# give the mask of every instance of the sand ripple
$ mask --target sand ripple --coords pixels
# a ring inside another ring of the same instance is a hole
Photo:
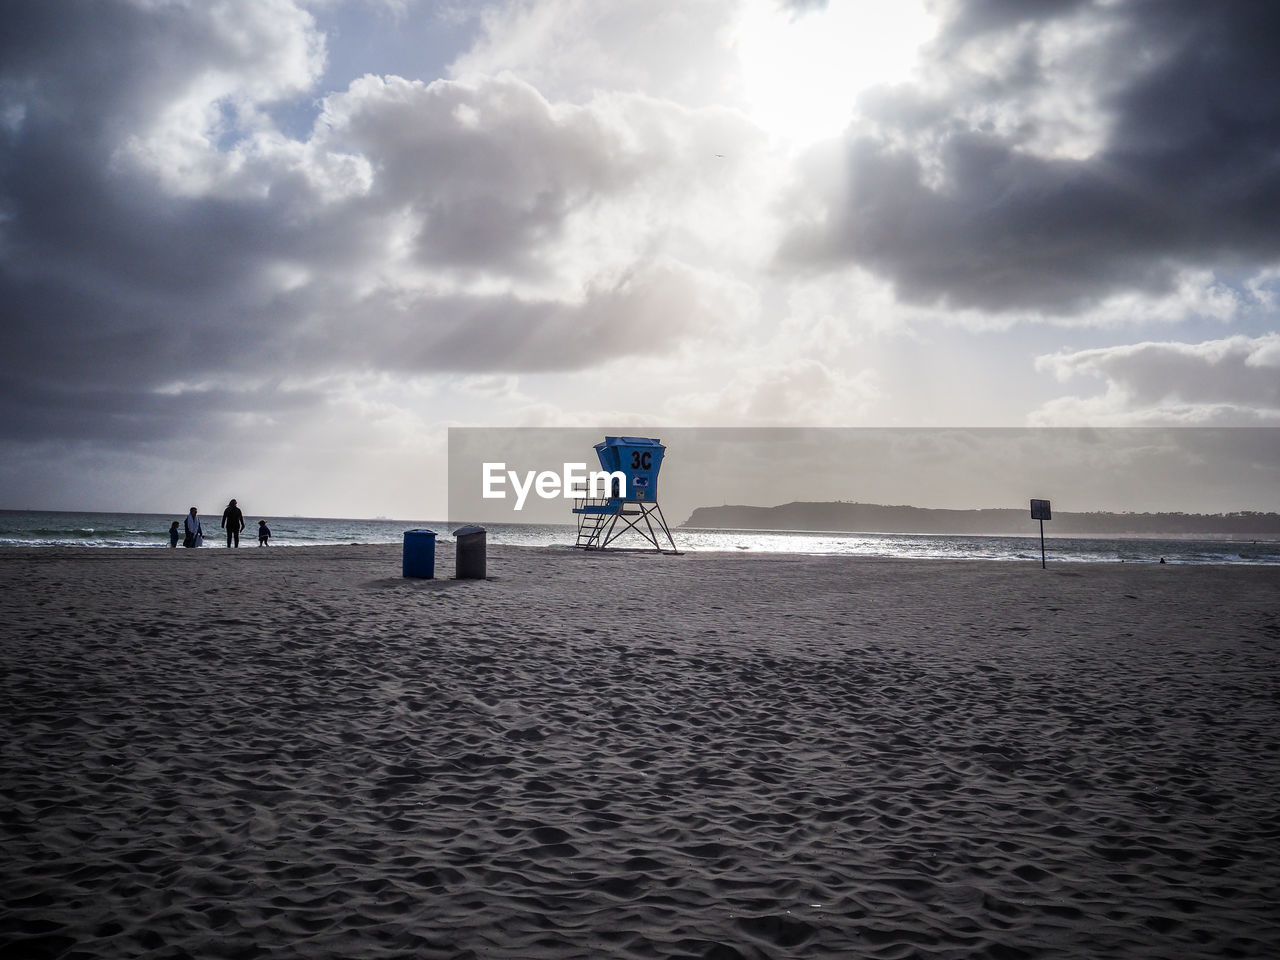
[[[53,551],[22,562],[2,554],[5,732],[0,758],[3,901],[0,958],[54,957],[781,958],[1275,957],[1280,946],[1280,747],[1280,574],[1266,570],[1066,568],[1058,573],[986,564],[870,563],[838,559],[593,556],[507,549],[491,556],[488,583],[402,581],[386,548],[179,556],[114,551],[111,562]]]

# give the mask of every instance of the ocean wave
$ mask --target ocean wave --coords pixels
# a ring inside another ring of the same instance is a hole
[[[677,528],[674,533],[678,549],[688,552],[755,552],[944,560],[986,560],[1026,563],[1040,560],[1039,537],[867,534],[832,532],[735,530]],[[180,517],[161,514],[103,514],[0,511],[0,547],[167,547],[169,523]],[[1045,543],[1047,562],[1134,563],[1221,564],[1280,564],[1280,543],[1267,541],[1112,538],[1048,538]],[[399,544],[405,530],[425,527],[436,530],[441,542],[447,542],[457,522],[288,517],[269,519],[272,546],[325,546],[355,544]],[[488,527],[489,543],[523,546],[571,546],[576,538],[573,524],[500,524]],[[206,523],[205,548],[224,549],[224,533],[211,517]],[[241,535],[241,547],[257,547],[254,519]],[[625,538],[616,545],[629,546]]]

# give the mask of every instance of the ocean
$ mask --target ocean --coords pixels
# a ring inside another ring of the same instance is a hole
[[[1017,537],[786,531],[674,529],[675,542],[680,551],[761,552],[952,560],[1040,561],[1039,534]],[[0,547],[168,548],[168,526],[183,515],[80,512],[0,511]],[[1280,541],[1128,538],[1053,538],[1050,526],[1046,531],[1047,560],[1081,562],[1159,562],[1191,564],[1280,564]],[[435,530],[441,541],[448,541],[460,522],[417,520],[268,517],[272,546],[400,543],[406,529],[425,528]],[[486,528],[489,543],[536,546],[572,546],[577,536],[574,524],[493,524]],[[225,537],[218,527],[220,515],[205,518],[205,549],[225,549]],[[247,526],[241,537],[241,549],[257,549],[257,516],[246,518]],[[621,538],[616,547],[644,546],[644,542]]]

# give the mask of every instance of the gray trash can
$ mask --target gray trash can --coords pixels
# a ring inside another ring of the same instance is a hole
[[[453,534],[456,539],[456,579],[486,579],[486,546],[487,532],[485,528],[475,525],[467,525],[454,531]]]
[[[436,533],[430,529],[420,528],[405,531],[403,540],[402,577],[434,579],[434,566]]]

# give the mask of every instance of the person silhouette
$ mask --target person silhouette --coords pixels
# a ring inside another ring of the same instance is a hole
[[[184,520],[184,535],[183,546],[190,548],[201,546],[202,538],[202,531],[196,506],[191,506],[188,516]]]
[[[232,497],[222,516],[221,525],[226,528],[227,542],[227,548],[234,546],[238,548],[240,532],[245,528],[245,522],[242,511],[238,508],[236,499]]]

